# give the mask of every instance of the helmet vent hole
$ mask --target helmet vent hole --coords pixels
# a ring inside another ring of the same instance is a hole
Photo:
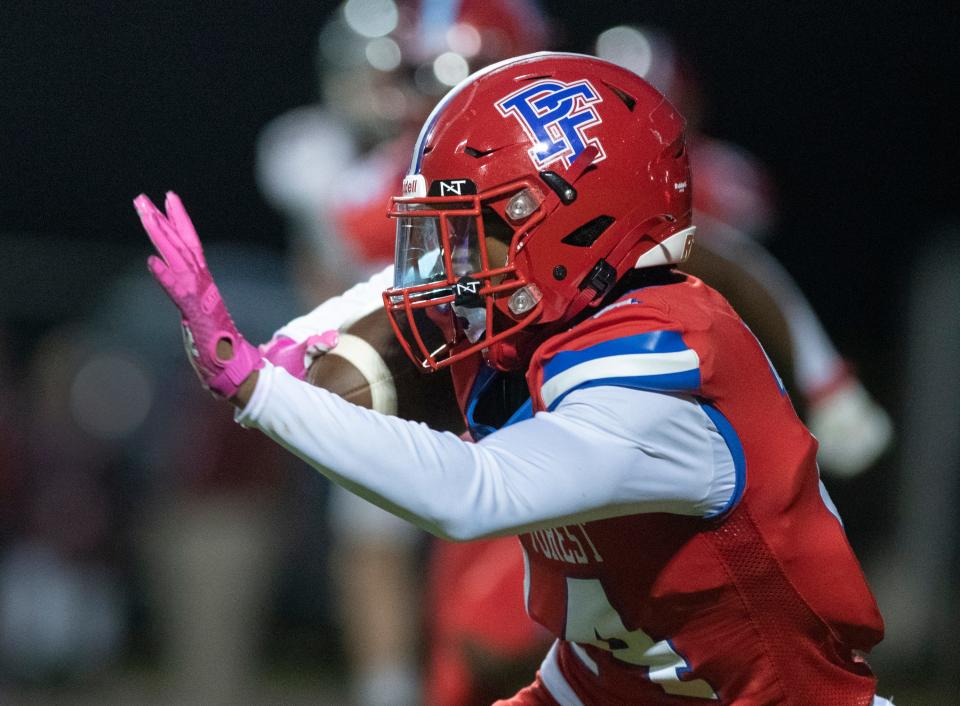
[[[622,89],[612,84],[604,82],[605,85],[621,100],[628,110],[632,112],[637,103],[637,99]]]
[[[480,159],[485,157],[493,153],[496,149],[485,150],[481,150],[468,146],[464,147],[464,153],[471,157],[476,159]]]
[[[616,219],[607,215],[603,215],[595,218],[579,227],[563,238],[562,243],[578,247],[590,247]]]
[[[523,81],[532,81],[544,79],[549,78],[553,75],[549,74],[534,74],[532,75],[527,75],[521,76],[516,79],[518,82]]]

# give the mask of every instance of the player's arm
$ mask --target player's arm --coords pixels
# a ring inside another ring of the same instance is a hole
[[[143,195],[136,202],[141,219],[160,256],[150,257],[149,268],[180,311],[189,356],[203,384],[217,395],[244,406],[239,421],[260,429],[345,487],[439,535],[457,540],[644,511],[707,515],[717,503],[716,431],[691,399],[627,388],[601,387],[571,390],[554,410],[492,435],[480,445],[467,444],[454,435],[354,406],[328,391],[313,387],[265,361],[236,329],[207,267],[197,235],[177,196],[169,194],[164,215]]]
[[[441,537],[462,540],[639,512],[667,512],[704,517],[720,510],[734,493],[732,465],[725,462],[726,447],[700,406],[690,398],[626,388],[598,387],[574,391],[555,409],[492,434],[477,445],[466,443],[455,435],[351,405],[334,394],[298,381],[281,369],[268,365],[260,372],[252,397],[236,418],[246,426],[258,428],[336,482]]]
[[[393,267],[389,266],[364,282],[358,283],[340,295],[334,296],[320,304],[312,311],[291,321],[276,332],[271,340],[261,345],[259,349],[265,359],[285,369],[299,379],[305,379],[313,362],[338,344],[339,334],[364,317],[382,307],[381,292],[393,283]]]

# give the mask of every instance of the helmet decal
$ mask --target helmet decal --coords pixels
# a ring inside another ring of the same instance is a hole
[[[534,144],[528,152],[536,168],[541,170],[561,159],[567,169],[580,153],[589,145],[596,147],[599,153],[593,162],[602,161],[606,155],[598,138],[587,138],[586,130],[603,122],[596,107],[603,99],[587,79],[567,83],[552,79],[545,79],[532,84],[510,94],[496,103],[497,110],[505,117],[512,115],[521,125]]]
[[[473,195],[477,194],[477,189],[475,183],[469,179],[439,179],[431,182],[428,196],[456,196]]]

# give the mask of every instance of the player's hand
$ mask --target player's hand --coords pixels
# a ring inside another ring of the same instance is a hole
[[[844,385],[811,403],[808,413],[807,426],[819,442],[818,461],[826,473],[840,478],[851,478],[869,469],[890,446],[893,440],[893,425],[887,413],[870,395],[857,378],[850,378]]]
[[[264,359],[268,360],[275,366],[283,368],[297,379],[306,380],[309,369],[314,360],[333,349],[339,341],[339,332],[335,330],[329,330],[320,334],[314,335],[299,343],[285,336],[277,336],[270,341],[259,346],[259,350]]]
[[[196,231],[178,196],[172,192],[167,192],[164,215],[143,193],[133,201],[143,225],[158,253],[148,258],[148,268],[181,312],[185,346],[191,362],[205,387],[216,395],[226,398],[234,397],[243,381],[264,365],[260,352],[243,338],[236,328],[208,269]]]

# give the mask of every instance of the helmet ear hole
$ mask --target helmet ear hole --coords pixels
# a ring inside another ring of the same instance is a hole
[[[605,232],[608,227],[614,223],[615,219],[612,216],[602,215],[593,219],[582,225],[563,238],[560,242],[577,247],[589,247]]]

